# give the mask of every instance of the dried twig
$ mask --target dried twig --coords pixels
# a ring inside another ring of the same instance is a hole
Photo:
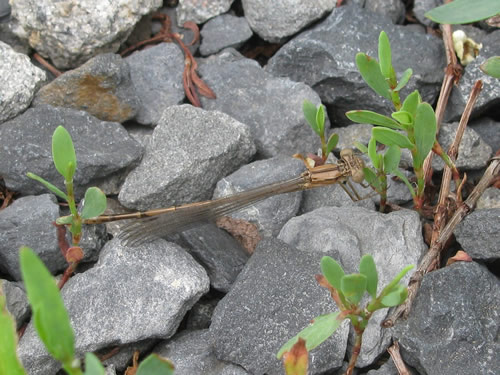
[[[48,70],[56,77],[58,77],[63,73],[57,69],[47,61],[41,56],[37,53],[36,52],[33,54],[33,58],[37,61]]]
[[[395,340],[392,346],[387,349],[395,365],[397,370],[400,375],[411,375],[411,374],[406,367],[406,366],[401,356],[399,349],[399,344],[397,340]]]

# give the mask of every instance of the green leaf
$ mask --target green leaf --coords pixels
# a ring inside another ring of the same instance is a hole
[[[68,216],[63,216],[56,219],[56,224],[61,225],[68,225],[73,224],[73,216],[71,215],[66,215]]]
[[[71,327],[69,318],[58,289],[54,279],[37,255],[30,249],[23,246],[20,250],[20,262],[22,275],[26,289],[28,299],[32,308],[33,318],[34,325],[42,341],[51,355],[58,360],[64,363],[69,363],[73,360],[74,354],[74,335]]]
[[[174,365],[168,360],[156,354],[151,354],[146,358],[142,361],[138,368],[136,375],[174,375]]]
[[[400,123],[408,127],[413,125],[413,115],[409,112],[401,110],[400,111],[391,113],[391,116]]]
[[[403,103],[402,107],[400,111],[404,111],[410,113],[412,117],[415,117],[416,112],[418,104],[420,104],[421,100],[419,92],[416,90],[407,96]]]
[[[343,320],[338,320],[337,318],[341,311],[338,312],[322,315],[314,319],[312,324],[304,329],[282,346],[277,354],[277,358],[280,360],[284,353],[290,350],[294,344],[298,341],[299,337],[305,340],[307,351],[310,351],[322,343],[332,335],[341,324]]]
[[[326,157],[331,153],[338,143],[339,138],[338,134],[333,133],[330,136],[327,143],[326,153]]]
[[[352,274],[346,275],[341,279],[341,290],[347,300],[352,303],[357,305],[361,300],[366,290],[367,282],[367,276],[360,274]]]
[[[398,147],[404,148],[413,149],[414,146],[408,138],[404,135],[391,129],[380,127],[372,128],[372,136],[379,142],[388,146],[395,145],[400,146]]]
[[[430,105],[426,102],[418,104],[415,118],[414,131],[415,140],[417,151],[421,158],[425,159],[431,150],[436,138],[437,125],[434,111]]]
[[[364,110],[355,110],[346,112],[346,117],[348,117],[351,121],[364,124],[368,123],[369,124],[377,125],[395,129],[402,129],[402,127],[399,123],[388,117],[377,113],[372,111]]]
[[[408,265],[392,280],[387,285],[383,290],[381,293],[381,296],[386,296],[387,294],[392,292],[399,282],[406,274],[409,271],[414,268],[414,265]]]
[[[435,8],[425,14],[426,17],[437,23],[450,24],[466,24],[476,22],[493,16],[500,13],[500,2],[497,0],[454,0],[453,2]]]
[[[383,76],[387,79],[391,79],[391,73],[393,70],[391,59],[391,49],[389,40],[387,34],[383,31],[381,31],[379,36],[378,53],[379,60],[380,70]]]
[[[379,169],[380,167],[380,159],[378,156],[376,148],[376,142],[375,138],[372,137],[369,142],[368,145],[368,155],[373,164],[374,168]]]
[[[303,111],[305,119],[314,131],[314,132],[320,136],[322,135],[316,121],[317,109],[315,105],[311,102],[307,100],[304,100],[303,105]]]
[[[376,295],[378,283],[378,275],[375,263],[372,256],[367,254],[362,257],[360,261],[360,265],[359,269],[360,273],[366,276],[367,283],[366,286],[366,290],[372,298],[376,298]]]
[[[84,375],[105,375],[106,372],[104,368],[98,358],[92,353],[86,353],[85,356],[85,370]]]
[[[372,186],[378,193],[381,189],[381,185],[380,181],[375,173],[369,168],[365,167],[363,170],[365,177],[365,179],[370,186]]]
[[[396,306],[402,304],[405,300],[408,294],[408,292],[407,288],[403,285],[399,284],[394,287],[389,293],[382,298],[381,302],[384,307],[391,307]]]
[[[328,256],[324,256],[321,260],[320,267],[321,265],[321,270],[323,274],[327,280],[335,289],[340,290],[341,283],[341,279],[345,274],[342,268],[339,263],[332,258]]]
[[[389,146],[385,154],[384,155],[384,170],[386,174],[392,174],[394,170],[398,168],[401,154],[401,151],[399,147],[395,145],[391,145],[393,146]]]
[[[36,175],[28,171],[27,175],[28,177],[33,179],[43,184],[47,189],[51,191],[58,196],[66,201],[68,201],[68,196],[58,188],[42,178],[42,177]]]
[[[2,286],[0,281],[0,358],[0,375],[24,375],[26,374],[16,352],[17,336],[15,323],[12,317],[6,307],[6,299],[2,292]]]
[[[413,187],[410,183],[406,177],[399,169],[396,169],[390,172],[399,178],[403,181],[409,190],[413,198],[415,198],[416,194]]]
[[[325,114],[324,106],[321,104],[320,104],[317,110],[316,115],[316,122],[321,136],[322,135],[324,134]]]
[[[364,154],[366,154],[368,153],[368,149],[365,145],[360,143],[361,142],[356,141],[355,140],[354,145],[358,150]]]
[[[75,151],[71,137],[67,130],[63,126],[58,126],[54,132],[52,139],[52,152],[54,164],[59,173],[64,177],[66,181],[71,181],[73,177],[77,164]]]
[[[500,79],[500,56],[495,56],[488,58],[482,65],[481,63],[480,69],[485,73],[495,78]]]
[[[88,188],[85,194],[84,203],[81,215],[82,219],[87,219],[99,216],[105,211],[107,203],[105,194],[97,187]]]
[[[400,79],[396,87],[395,87],[393,91],[399,91],[406,86],[413,73],[412,69],[410,68],[408,68],[403,74]]]
[[[361,75],[363,79],[368,85],[371,88],[378,94],[391,101],[392,103],[392,99],[390,93],[390,88],[384,77],[381,72],[378,62],[374,59],[363,53],[358,53],[356,56],[356,63]]]

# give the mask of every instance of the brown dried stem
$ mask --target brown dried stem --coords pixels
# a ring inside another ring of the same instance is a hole
[[[399,349],[399,344],[397,340],[395,340],[392,346],[387,349],[399,374],[402,375],[411,375],[411,374],[406,367],[406,366],[401,356]]]
[[[33,58],[37,61],[48,70],[56,77],[58,77],[63,73],[57,69],[47,61],[41,56],[37,53],[36,52],[33,54]]]

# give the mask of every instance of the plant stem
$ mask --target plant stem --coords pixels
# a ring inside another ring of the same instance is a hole
[[[352,375],[356,362],[361,350],[362,339],[362,335],[364,330],[356,329],[356,327],[355,326],[356,335],[355,340],[355,344],[353,350],[352,355],[349,362],[348,367],[345,373],[345,375]]]

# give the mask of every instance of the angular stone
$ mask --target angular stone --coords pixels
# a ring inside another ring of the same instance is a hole
[[[220,301],[215,310],[210,328],[210,332],[215,343],[215,350],[217,358],[240,365],[249,373],[274,375],[283,374],[283,363],[275,357],[281,346],[309,324],[311,319],[320,315],[333,312],[337,309],[327,290],[320,287],[315,280],[314,274],[319,272],[321,257],[326,254],[320,251],[312,253],[296,249],[274,238],[269,238],[261,241],[255,251],[228,294]],[[348,326],[345,321],[329,339],[315,349],[310,357],[309,370],[312,374],[322,373],[340,367],[343,361],[347,343]]]
[[[251,28],[263,39],[272,43],[277,43],[281,41],[285,38],[294,34],[325,15],[335,7],[336,1],[332,0],[309,1],[291,0],[282,0],[278,2],[272,2],[264,0],[242,0],[242,3],[245,16]]]
[[[394,338],[399,340],[402,355],[405,362],[414,367],[422,374],[458,375],[456,374],[496,374],[500,366],[500,345],[498,341],[500,301],[500,281],[484,267],[475,262],[459,262],[425,275],[407,320],[399,320],[394,329]]]
[[[46,73],[32,64],[27,56],[16,52],[8,45],[0,40],[0,77],[2,77],[2,85],[0,85],[0,123],[14,117],[26,109],[30,104],[36,91],[40,88],[46,79]]]
[[[168,107],[172,105],[180,104],[184,98],[184,92],[182,80],[184,65],[184,60],[183,55],[179,47],[173,43],[161,43],[161,44],[134,53],[125,59],[130,66],[132,80],[141,102],[141,107],[135,120],[141,124],[157,125],[164,110]]]
[[[264,71],[256,61],[244,58],[234,50],[225,50],[218,55],[205,59],[200,65],[199,71],[205,81],[217,95],[217,99],[200,98],[205,109],[222,111],[249,126],[256,143],[258,154],[265,158],[281,154],[293,155],[298,152],[306,153],[319,147],[318,137],[307,124],[302,111],[302,102],[306,99],[317,105],[321,102],[318,96],[310,87],[301,83],[294,82],[286,78],[276,78]],[[329,128],[328,121],[325,127]]]
[[[21,327],[24,322],[29,316],[31,311],[28,302],[26,294],[22,287],[16,283],[5,280],[0,279],[0,287],[1,289],[0,294],[4,295],[6,299],[6,305],[7,309],[14,319],[15,320],[17,329],[21,328]]]
[[[97,54],[107,52],[116,52],[128,36],[142,16],[159,8],[162,4],[162,0],[132,0],[125,2],[109,2],[105,3],[99,0],[54,2],[50,0],[19,0],[12,4],[12,18],[18,21],[22,28],[18,33],[29,40],[31,47],[44,57],[49,57],[57,68],[69,68],[79,66]]]
[[[75,195],[77,199],[82,198],[87,187],[100,184],[104,179],[114,175],[119,180],[126,167],[133,165],[140,157],[142,153],[142,148],[137,142],[130,138],[124,128],[118,123],[101,121],[85,112],[59,107],[41,106],[29,110],[12,120],[0,125],[0,137],[2,141],[0,145],[0,173],[4,178],[6,186],[10,189],[25,194],[32,194],[47,193],[46,188],[41,184],[27,177],[26,172],[33,172],[65,191],[62,176],[58,173],[53,164],[51,151],[52,135],[57,126],[63,125],[72,137],[77,157],[77,165],[74,180]],[[109,189],[102,185],[104,192],[116,192],[116,186],[108,185]]]
[[[47,104],[57,107],[63,107],[83,110],[104,121],[124,122],[134,117],[139,108],[139,99],[131,79],[129,66],[118,54],[107,53],[96,56],[78,68],[67,72],[58,77],[53,81],[39,90],[34,99],[33,106]]]
[[[469,124],[469,127],[473,129],[477,133],[478,133],[482,140],[488,144],[492,149],[493,152],[500,150],[500,122],[491,119],[486,117],[484,117],[474,121]]]
[[[405,4],[400,0],[366,0],[364,7],[368,10],[372,12],[384,15],[392,20],[393,24],[402,24],[405,19]]]
[[[199,24],[203,23],[211,18],[221,14],[227,12],[234,0],[212,0],[208,1],[202,0],[179,0],[179,4],[176,8],[177,18],[177,24],[180,28],[185,22],[190,21]]]
[[[317,92],[328,109],[329,117],[333,124],[345,125],[350,123],[345,116],[346,111],[359,109],[370,110],[387,115],[392,108],[392,104],[374,92],[362,79],[355,62],[355,55],[360,51],[378,59],[378,40],[381,29],[387,33],[392,47],[392,63],[398,75],[412,67],[413,75],[408,84],[401,92],[403,98],[417,88],[424,101],[433,103],[439,92],[445,65],[445,57],[441,40],[431,35],[424,35],[402,26],[395,25],[387,18],[352,5],[337,8],[323,21],[303,32],[284,45],[269,61],[266,70],[275,76],[288,77],[294,81],[306,83]]]
[[[477,210],[468,215],[464,219],[456,228],[454,232],[457,240],[462,247],[462,249],[474,259],[476,259],[487,262],[492,262],[497,261],[500,257],[500,233],[499,229],[500,225],[500,208],[485,209]]]
[[[361,207],[324,207],[292,219],[283,227],[278,238],[295,247],[314,256],[318,254],[329,255],[341,264],[346,273],[359,272],[359,261],[364,254],[371,254],[377,267],[379,276],[378,293],[406,266],[412,264],[416,265],[425,249],[422,237],[422,231],[419,216],[415,211],[403,210],[385,214],[369,211]],[[368,366],[390,346],[391,336],[389,332],[381,327],[380,323],[385,319],[388,309],[377,310],[370,320],[363,336],[363,342],[357,364],[360,367]],[[409,280],[411,272],[402,280],[403,284]]]
[[[217,181],[225,175],[232,172],[243,163],[248,161],[255,152],[255,147],[247,127],[224,113],[216,111],[207,111],[187,105],[167,107],[159,123],[154,130],[150,143],[140,165],[127,176],[119,195],[119,200],[124,206],[141,210],[164,207],[201,200],[209,199]]]
[[[198,331],[184,332],[175,336],[171,340],[158,344],[152,351],[165,358],[167,358],[175,365],[175,375],[213,374],[222,375],[251,375],[239,366],[226,362],[217,359],[214,352],[213,341],[208,330],[196,330]]]
[[[253,35],[248,23],[244,17],[237,17],[230,14],[223,14],[208,21],[202,28],[201,33],[202,42],[200,48],[200,53],[204,56],[214,54],[228,47],[238,48]]]
[[[70,279],[62,291],[62,296],[70,317],[75,336],[75,348],[77,355],[98,350],[106,347],[132,343],[155,337],[167,339],[174,334],[185,314],[203,294],[209,291],[209,280],[203,268],[195,262],[193,258],[178,246],[161,240],[134,248],[124,246],[117,240],[113,240],[102,250],[99,261],[94,267]],[[31,322],[19,344],[18,354],[29,373],[34,375],[54,373],[61,366],[46,351],[35,331]]]

